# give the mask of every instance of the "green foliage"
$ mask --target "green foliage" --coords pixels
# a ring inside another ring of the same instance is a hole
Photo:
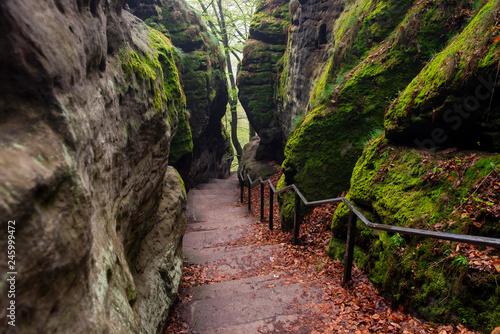
[[[453,259],[452,263],[452,267],[453,267],[459,270],[466,270],[469,264],[467,258],[464,256],[460,254]]]

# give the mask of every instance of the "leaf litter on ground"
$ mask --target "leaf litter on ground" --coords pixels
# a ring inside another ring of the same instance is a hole
[[[305,217],[300,227],[299,241],[298,245],[291,245],[291,233],[284,232],[279,225],[278,202],[274,201],[273,218],[276,223],[273,231],[269,230],[267,221],[262,222],[257,219],[260,215],[260,192],[255,189],[251,194],[252,210],[249,216],[256,217],[255,223],[241,227],[245,232],[242,238],[232,243],[221,244],[220,246],[257,246],[278,245],[270,255],[271,266],[263,266],[258,264],[253,268],[232,276],[219,274],[214,266],[193,265],[185,261],[183,275],[177,302],[168,321],[166,334],[183,333],[191,333],[191,329],[181,318],[178,311],[181,305],[193,299],[188,290],[196,286],[222,282],[256,276],[273,275],[277,279],[285,279],[285,284],[304,283],[311,287],[321,288],[324,292],[320,302],[304,304],[297,300],[295,305],[290,305],[289,309],[300,316],[292,323],[276,323],[273,330],[262,329],[261,333],[352,333],[356,334],[375,333],[392,333],[415,334],[425,333],[440,334],[454,334],[479,333],[468,329],[461,325],[456,326],[427,322],[407,313],[401,306],[394,307],[378,293],[365,274],[354,265],[351,283],[345,288],[341,287],[343,268],[342,262],[329,258],[326,251],[331,237],[330,225],[336,205],[329,204],[317,207]],[[275,186],[281,174],[281,168],[277,163],[271,164],[280,172],[270,177]],[[265,207],[264,217],[268,217],[269,187],[265,187]],[[243,203],[234,203],[239,206],[248,206],[246,188]]]

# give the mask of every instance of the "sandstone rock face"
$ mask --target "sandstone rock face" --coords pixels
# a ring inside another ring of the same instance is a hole
[[[220,120],[225,114],[228,97],[223,58],[216,39],[202,22],[200,17],[183,1],[171,0],[157,1],[143,1],[129,1],[131,11],[150,25],[170,37],[177,51],[179,71],[187,102],[187,115],[182,118],[179,125],[182,130],[174,137],[170,161],[180,172],[188,189],[202,182],[207,182],[209,178],[224,177],[229,172],[226,158],[232,155],[231,145]]]
[[[415,78],[433,55],[432,50],[442,49],[447,43],[445,36],[463,28],[471,13],[470,4],[465,1],[456,6],[448,6],[443,3],[429,3],[423,8],[412,6],[410,1],[385,0],[380,2],[364,1],[360,5],[348,4],[335,22],[332,35],[327,35],[327,40],[332,39],[330,60],[319,78],[315,81],[313,90],[310,96],[307,115],[297,121],[285,149],[282,186],[296,184],[308,200],[318,200],[338,196],[349,187],[352,171],[367,142],[383,133],[384,115],[398,92]],[[282,210],[285,225],[289,226],[292,221],[291,211]],[[282,208],[290,208],[291,199],[282,197],[280,204]]]
[[[309,110],[309,101],[317,80],[323,73],[331,55],[329,51],[335,42],[333,31],[336,21],[344,9],[344,1],[338,0],[331,1],[321,0],[300,1],[294,0],[290,3],[291,24],[289,29],[286,67],[280,81],[280,94],[278,98],[278,112],[281,128],[287,139],[294,126]]]
[[[289,0],[266,0],[259,3],[250,27],[250,36],[243,49],[243,57],[237,79],[239,91],[239,98],[251,124],[261,139],[256,159],[283,160],[283,135],[277,115],[276,92],[277,84],[280,79],[280,74],[283,64],[279,62],[283,57],[286,47],[287,28],[289,21]]]
[[[180,248],[185,221],[184,214],[185,194],[180,180],[168,166],[169,146],[179,118],[185,107],[185,98],[181,88],[170,41],[121,8],[121,1],[99,1],[7,0],[0,3],[0,107],[0,214],[1,220],[0,249],[7,250],[7,222],[15,220],[16,327],[8,326],[4,320],[0,325],[0,331],[8,333],[115,333],[160,332],[179,282],[181,257]],[[3,276],[0,291],[2,295],[0,317],[6,319],[7,287]],[[1,251],[0,272],[7,273],[7,251]]]
[[[185,231],[186,213],[185,215],[186,195],[182,179],[175,169],[169,165],[163,183],[163,187],[157,213],[157,222],[148,233],[141,245],[140,251],[137,257],[134,280],[142,283],[137,285],[137,297],[138,311],[142,322],[142,326],[146,333],[161,333],[165,327],[170,307],[173,303],[182,277],[182,238]]]

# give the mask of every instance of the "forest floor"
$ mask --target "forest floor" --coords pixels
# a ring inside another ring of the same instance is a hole
[[[199,330],[200,325],[192,314],[196,308],[195,304],[208,298],[208,294],[203,297],[195,295],[201,292],[200,288],[226,284],[258,278],[266,279],[264,283],[268,289],[301,285],[299,298],[292,298],[285,307],[285,314],[294,315],[281,322],[276,316],[273,324],[263,322],[261,327],[252,327],[255,333],[423,333],[449,334],[454,333],[478,333],[467,329],[461,325],[454,326],[423,321],[409,314],[401,307],[395,308],[379,294],[363,272],[354,267],[351,281],[346,288],[341,287],[343,268],[341,263],[328,257],[326,252],[331,236],[329,225],[336,206],[326,205],[317,208],[305,217],[300,229],[299,245],[291,245],[291,234],[281,230],[277,204],[275,200],[274,215],[275,229],[269,230],[267,221],[260,222],[260,192],[257,187],[252,193],[252,211],[246,214],[251,223],[238,226],[239,232],[236,238],[216,242],[213,246],[226,251],[237,248],[246,247],[258,253],[259,249],[268,249],[266,263],[249,256],[245,257],[245,270],[225,272],[219,259],[218,266],[189,259],[194,258],[190,249],[184,263],[184,270],[178,300],[173,309],[165,333],[235,333],[239,331],[219,329]],[[269,189],[265,188],[265,213],[264,217],[268,217]],[[242,209],[247,206],[245,194],[243,203],[232,203]],[[245,295],[251,299],[261,298],[255,292]],[[272,182],[276,185],[280,175],[272,176]],[[282,301],[281,297],[269,296],[272,302],[276,297]],[[198,234],[205,229],[198,229]],[[218,230],[224,233],[224,228]],[[231,263],[225,262],[226,267]]]

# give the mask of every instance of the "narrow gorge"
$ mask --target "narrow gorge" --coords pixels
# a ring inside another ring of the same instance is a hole
[[[189,191],[214,178],[228,178],[238,158],[252,178],[267,177],[276,170],[268,163],[279,163],[283,172],[277,189],[295,184],[310,201],[345,196],[373,222],[394,225],[500,238],[500,0],[257,0],[236,73],[237,92],[228,86],[226,58],[227,54],[205,18],[184,0],[1,0],[0,5],[0,316],[2,333],[164,333],[183,276],[183,239],[186,229],[186,204]],[[500,325],[500,263],[498,249],[419,238],[371,230],[358,221],[354,261],[386,300],[427,321],[462,325],[487,334]],[[235,157],[229,128],[223,120],[230,100],[237,96],[257,136],[246,147],[243,157]],[[328,246],[328,256],[343,260],[349,209],[341,203],[327,224],[334,234]],[[278,196],[282,231],[293,229],[294,195],[287,192]],[[300,207],[301,219],[312,210]]]

